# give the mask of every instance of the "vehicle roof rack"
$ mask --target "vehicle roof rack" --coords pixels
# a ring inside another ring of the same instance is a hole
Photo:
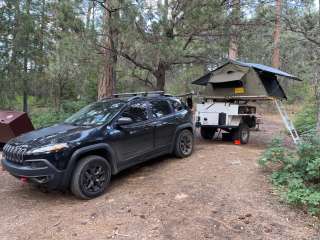
[[[140,96],[157,95],[164,95],[164,91],[147,91],[145,92],[139,92],[127,93],[123,93],[113,94],[114,99],[115,98],[119,97],[132,96]]]
[[[125,97],[131,97],[133,99],[137,97],[144,97],[152,95],[161,95],[165,96],[165,95],[164,91],[145,91],[147,92],[143,92],[121,93],[113,94],[113,95],[102,99],[100,100],[105,100],[114,98]]]

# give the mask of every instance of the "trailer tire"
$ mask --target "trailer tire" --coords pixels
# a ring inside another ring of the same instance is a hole
[[[243,144],[247,144],[249,142],[250,134],[250,130],[247,124],[245,123],[241,123],[238,128],[233,131],[233,140],[240,140],[240,143]]]
[[[210,140],[212,139],[216,131],[216,128],[208,127],[201,127],[200,132],[203,139]]]

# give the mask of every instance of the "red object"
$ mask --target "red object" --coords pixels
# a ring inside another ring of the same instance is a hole
[[[0,143],[5,143],[9,141],[9,140],[22,134],[30,131],[34,130],[34,128],[27,114],[23,112],[11,111],[1,111],[0,109]]]
[[[241,145],[241,141],[239,140],[234,140],[234,144],[237,145]]]
[[[21,177],[20,180],[24,183],[26,183],[28,180],[28,178],[26,177]]]

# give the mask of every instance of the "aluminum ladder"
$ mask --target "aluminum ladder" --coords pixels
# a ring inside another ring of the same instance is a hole
[[[274,99],[275,104],[278,110],[285,125],[285,126],[289,132],[293,140],[294,144],[298,145],[300,141],[300,138],[292,122],[289,117],[285,108],[281,101],[277,99]]]

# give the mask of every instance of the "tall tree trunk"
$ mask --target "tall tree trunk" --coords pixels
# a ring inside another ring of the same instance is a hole
[[[273,37],[274,46],[272,60],[272,66],[276,68],[280,68],[281,64],[280,55],[280,46],[281,28],[281,20],[282,4],[282,0],[276,0],[275,13],[275,25]]]
[[[29,50],[29,32],[25,31],[24,42],[25,40],[24,47],[24,56],[23,58],[24,62],[23,66],[24,70],[23,83],[23,110],[24,112],[28,112],[29,108],[28,103],[28,97],[29,91],[28,87],[29,83],[28,84],[29,79],[28,72]],[[27,0],[26,3],[26,14],[28,21],[27,19],[27,24],[30,24],[29,17],[30,19],[30,8],[31,0]]]
[[[240,22],[240,13],[241,9],[240,4],[240,0],[232,0],[231,2],[232,6],[232,10],[231,19],[232,22],[230,31],[229,40],[229,54],[228,52],[229,59],[234,60],[236,60],[238,57],[238,48],[239,34],[238,27],[237,27]]]
[[[162,91],[166,90],[165,89],[166,75],[166,65],[161,60],[158,65],[158,67],[156,71],[155,70],[154,75],[156,78],[156,89]]]
[[[116,48],[115,40],[116,30],[112,26],[111,20],[112,18],[111,11],[105,10],[104,17],[104,35],[105,39],[104,48],[103,71],[98,86],[98,99],[100,99],[111,96],[114,92],[115,88],[115,82],[116,74],[115,69],[117,61]],[[110,0],[105,0],[104,3],[107,9],[111,9]]]
[[[320,46],[317,46],[318,52],[317,56],[316,71],[316,97],[317,117],[316,115],[317,122],[316,129],[318,134],[320,134],[320,56],[319,58],[320,50]],[[318,19],[318,33],[317,35],[319,43],[320,41],[320,0],[319,0]]]

